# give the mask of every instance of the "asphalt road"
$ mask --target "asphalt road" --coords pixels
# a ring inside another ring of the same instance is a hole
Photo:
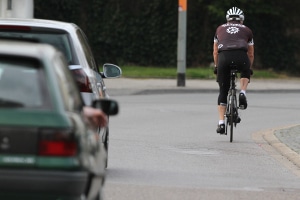
[[[120,115],[110,119],[110,146],[106,185],[104,190],[106,200],[122,199],[208,199],[299,199],[300,191],[300,181],[299,168],[292,163],[275,148],[265,138],[272,129],[295,125],[299,123],[299,94],[296,88],[290,88],[290,92],[248,92],[249,109],[241,112],[242,121],[234,131],[233,143],[228,142],[230,137],[216,134],[217,116],[216,101],[217,93],[213,90],[200,93],[198,89],[192,92],[162,92],[162,94],[132,95],[137,93],[129,88],[129,93],[118,93],[118,87],[111,96],[120,102]]]

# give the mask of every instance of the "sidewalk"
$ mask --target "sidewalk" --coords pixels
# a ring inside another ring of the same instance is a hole
[[[177,87],[177,79],[140,79],[120,78],[115,79],[105,79],[105,83],[108,90],[108,92],[111,96],[118,95],[148,94],[159,93],[178,93],[197,92],[201,92],[218,91],[218,83],[214,80],[201,80],[189,79],[185,81],[185,87]],[[296,79],[266,80],[256,79],[252,79],[248,86],[248,92],[295,92],[300,91],[300,80]]]
[[[140,79],[120,78],[115,79],[105,79],[106,87],[110,96],[130,95],[147,94],[183,93],[218,92],[218,83],[214,80],[200,80],[190,79],[186,80],[184,87],[177,87],[177,79]],[[300,177],[300,170],[299,172],[300,164],[300,124],[294,126],[276,130],[274,129],[257,134],[256,135],[256,143],[258,140],[266,144],[275,148],[281,156],[283,156],[293,163],[298,168],[295,170]],[[247,93],[254,92],[300,92],[300,79],[279,79],[269,80],[253,79],[248,86]]]

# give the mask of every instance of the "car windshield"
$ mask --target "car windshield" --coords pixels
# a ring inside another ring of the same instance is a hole
[[[41,43],[46,43],[54,46],[64,54],[69,64],[72,65],[76,64],[76,62],[73,57],[72,54],[70,43],[68,38],[68,34],[65,32],[59,32],[43,30],[44,31],[37,31],[31,30],[30,32],[26,32],[9,30],[1,30],[0,33],[0,37],[6,38],[10,38],[25,39],[37,41]]]
[[[42,68],[39,66],[37,61],[33,60],[14,58],[10,59],[4,58],[0,56],[0,108],[29,108],[42,108],[49,107],[49,102],[47,99],[48,94],[45,85],[41,80],[45,80],[44,74]]]

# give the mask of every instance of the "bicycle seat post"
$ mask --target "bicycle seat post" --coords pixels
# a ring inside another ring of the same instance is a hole
[[[237,67],[238,66],[233,64],[231,65],[230,66],[230,72],[231,70],[230,75],[230,83],[231,81],[230,85],[231,93],[232,91],[234,96],[236,93],[236,83],[235,83],[238,71]]]

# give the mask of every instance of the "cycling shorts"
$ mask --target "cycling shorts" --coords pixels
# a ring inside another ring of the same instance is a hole
[[[225,51],[219,52],[218,57],[218,63],[217,68],[218,66],[217,77],[217,81],[219,85],[219,90],[218,105],[227,103],[227,96],[230,86],[230,65],[234,64],[237,68],[240,73],[241,73],[240,77],[243,78],[248,78],[250,81],[250,61],[248,57],[247,52],[243,50],[232,50],[228,51]]]
[[[229,51],[225,51],[219,52],[218,57],[218,66],[217,81],[222,83],[229,82],[230,78],[230,65],[233,64],[237,66],[237,68],[241,74],[240,78],[246,78],[250,79],[250,61],[248,57],[247,52],[243,50],[231,50]]]

